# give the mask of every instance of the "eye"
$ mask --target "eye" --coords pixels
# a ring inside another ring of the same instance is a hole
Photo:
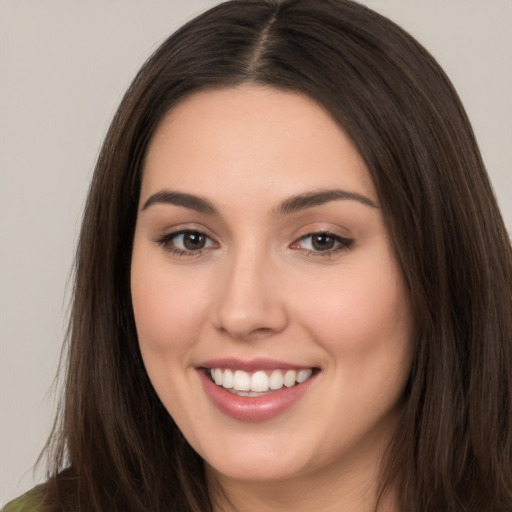
[[[205,249],[207,249],[218,246],[213,240],[204,233],[196,230],[183,230],[176,232],[167,234],[155,241],[169,252],[182,256],[190,256],[200,254]]]
[[[353,244],[354,240],[329,232],[316,232],[314,233],[310,233],[302,237],[290,247],[294,249],[300,249],[308,251],[309,254],[320,255],[331,255],[342,250],[348,250]]]

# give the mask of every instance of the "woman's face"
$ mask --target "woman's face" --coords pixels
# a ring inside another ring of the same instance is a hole
[[[189,442],[207,463],[207,468],[220,478],[248,481],[270,481],[376,467],[395,426],[411,364],[412,322],[408,293],[386,229],[376,192],[362,158],[346,135],[323,109],[303,95],[248,85],[237,88],[196,93],[171,111],[160,124],[150,144],[144,169],[132,260],[131,285],[134,312],[142,356],[155,391]]]

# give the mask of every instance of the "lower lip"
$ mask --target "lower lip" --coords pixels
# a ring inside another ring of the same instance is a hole
[[[205,392],[214,405],[224,414],[238,420],[250,421],[254,422],[268,420],[277,416],[293,406],[306,392],[316,377],[316,373],[304,382],[295,385],[289,388],[283,388],[265,396],[249,397],[236,395],[217,385],[208,377],[203,369],[199,369],[198,373],[202,382]]]

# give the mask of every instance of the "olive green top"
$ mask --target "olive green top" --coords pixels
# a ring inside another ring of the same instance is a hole
[[[8,503],[4,508],[2,508],[1,512],[39,512],[41,504],[41,498],[33,489],[25,494]]]

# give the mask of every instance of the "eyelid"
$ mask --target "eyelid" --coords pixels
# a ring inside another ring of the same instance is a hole
[[[215,234],[207,227],[204,224],[195,222],[181,222],[171,224],[163,223],[160,225],[155,225],[152,230],[152,238],[155,242],[161,239],[179,235],[184,233],[195,232],[203,234],[207,237],[217,242],[218,244],[219,237]]]
[[[204,251],[208,251],[214,248],[219,247],[219,243],[203,229],[201,229],[194,227],[184,227],[168,231],[160,235],[155,236],[153,241],[163,248],[165,250],[173,255],[193,257],[201,255]],[[174,242],[178,237],[193,233],[201,235],[207,239],[208,246],[195,249],[190,249],[177,247]]]
[[[156,243],[169,253],[174,255],[191,257],[201,255],[205,251],[221,247],[219,242],[212,236],[207,232],[210,231],[202,227],[190,226],[180,226],[165,232],[161,235],[155,236],[153,240]],[[347,251],[351,249],[355,239],[337,233],[335,229],[319,228],[313,229],[297,237],[289,246],[291,249],[300,251],[309,256],[322,257],[332,256],[342,251]],[[176,241],[181,236],[192,233],[204,236],[206,241],[204,247],[193,248],[189,249]],[[303,245],[306,240],[311,239],[316,236],[329,237],[333,242],[333,247],[320,248],[312,246],[308,247]]]
[[[178,238],[188,234],[193,234],[197,235],[202,236],[206,239],[206,244],[208,244],[208,241],[212,243],[209,244],[210,247],[215,244],[211,237],[210,237],[206,234],[202,232],[194,230],[181,230],[183,231],[176,232],[172,234],[169,238],[171,240],[175,240]],[[193,252],[197,252],[192,250],[191,250]],[[186,250],[188,249],[184,249],[182,250]]]
[[[327,229],[317,229],[302,235],[291,244],[290,248],[297,250],[307,251],[308,255],[317,256],[331,256],[342,251],[350,250],[354,243],[354,239],[339,234]],[[337,246],[334,248],[322,250],[311,248],[299,247],[300,243],[305,240],[314,237],[315,235],[333,238]]]

